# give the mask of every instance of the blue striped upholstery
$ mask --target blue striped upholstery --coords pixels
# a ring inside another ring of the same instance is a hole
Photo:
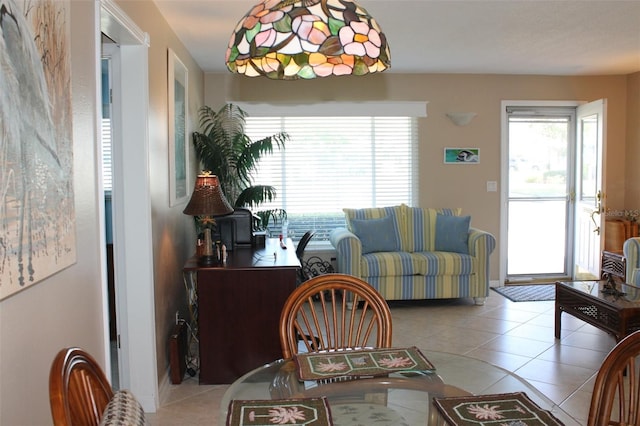
[[[489,233],[473,228],[469,231],[469,254],[432,251],[435,244],[435,225],[437,214],[454,215],[461,215],[461,209],[423,209],[402,205],[393,207],[362,209],[344,209],[348,224],[351,219],[375,219],[391,215],[395,220],[400,239],[402,251],[362,254],[361,242],[349,229],[341,228],[331,232],[330,240],[337,252],[337,272],[353,275],[367,281],[388,300],[424,299],[469,297],[478,298],[488,297],[489,291],[489,257],[495,247],[495,238]]]
[[[405,239],[406,243],[403,247],[404,250],[411,252],[432,251],[435,246],[435,231],[437,214],[456,216],[461,215],[461,209],[424,209],[402,205],[405,219],[404,224]]]
[[[361,259],[361,277],[385,276],[422,275],[469,275],[476,272],[475,260],[472,256],[464,254],[443,252],[417,252],[413,253],[405,252],[386,252],[382,253],[371,253],[363,255]]]
[[[633,273],[635,269],[640,268],[640,237],[634,237],[626,240],[623,246],[623,254],[626,260],[626,274],[627,282],[632,279]]]

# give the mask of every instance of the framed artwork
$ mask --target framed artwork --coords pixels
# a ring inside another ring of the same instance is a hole
[[[444,148],[444,164],[478,164],[480,161],[480,148]]]
[[[2,68],[0,99],[0,229],[0,300],[11,296],[74,264],[77,258],[73,158],[70,39],[70,4],[69,0],[59,1],[34,0],[29,2],[2,1],[1,12],[5,37],[11,34],[7,46],[0,47],[0,61]]]
[[[187,200],[188,196],[188,158],[187,114],[188,96],[188,70],[172,50],[168,48],[168,101],[169,167],[169,179],[170,207]]]

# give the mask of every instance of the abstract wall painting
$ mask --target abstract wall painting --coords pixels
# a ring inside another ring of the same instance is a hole
[[[70,42],[70,0],[0,0],[0,112],[0,301],[54,274],[76,262],[76,224],[74,200]]]
[[[480,152],[479,148],[444,148],[444,164],[478,164],[480,161]]]

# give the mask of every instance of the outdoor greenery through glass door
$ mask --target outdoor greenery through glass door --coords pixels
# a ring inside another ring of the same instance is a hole
[[[508,111],[509,162],[508,187],[508,223],[507,282],[559,279],[568,276],[568,261],[572,245],[568,243],[571,236],[570,193],[572,174],[570,164],[574,116],[573,109],[552,112],[539,108],[533,110],[529,108],[527,111],[514,109]]]

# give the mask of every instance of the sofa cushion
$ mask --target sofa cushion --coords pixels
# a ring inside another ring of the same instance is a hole
[[[383,276],[402,276],[423,275],[428,276],[443,275],[456,276],[473,274],[477,271],[477,263],[475,258],[470,255],[450,252],[420,252],[416,253],[400,252],[381,252],[363,255],[361,259],[361,273],[363,278]]]
[[[435,248],[436,251],[442,251],[468,254],[468,237],[470,220],[470,216],[453,216],[438,214],[436,219]]]
[[[438,214],[453,216],[458,216],[462,213],[460,208],[451,209],[449,208],[428,208],[410,207],[403,205],[405,213],[405,227],[406,231],[400,248],[405,251],[414,252],[431,251],[435,250],[436,219]]]
[[[400,225],[401,211],[401,206],[388,206],[390,207],[368,208],[356,209],[348,208],[344,208],[345,218],[347,227],[352,233],[354,230],[352,224],[353,219],[361,220],[372,219],[378,219],[386,217],[393,217],[399,233],[401,229]]]
[[[424,261],[425,269],[422,274],[427,276],[444,275],[453,276],[468,275],[476,273],[478,266],[476,258],[468,254],[440,251],[427,252],[421,252],[413,253],[414,258]]]
[[[426,269],[425,260],[415,256],[411,253],[399,251],[393,252],[384,252],[364,254],[361,258],[361,269],[362,277],[377,276],[391,276],[418,275],[423,273]]]
[[[345,217],[348,231],[354,232],[351,221],[355,219],[361,220],[366,219],[377,219],[389,216],[394,218],[395,223],[398,234],[399,247],[400,251],[413,252],[431,251],[435,250],[436,219],[438,214],[450,216],[460,216],[463,210],[459,208],[430,208],[410,207],[405,204],[386,207],[356,209],[344,208]]]
[[[393,216],[388,216],[380,219],[367,219],[363,220],[357,219],[352,219],[351,222],[354,234],[361,240],[363,254],[375,252],[395,251],[399,250],[398,233]]]

